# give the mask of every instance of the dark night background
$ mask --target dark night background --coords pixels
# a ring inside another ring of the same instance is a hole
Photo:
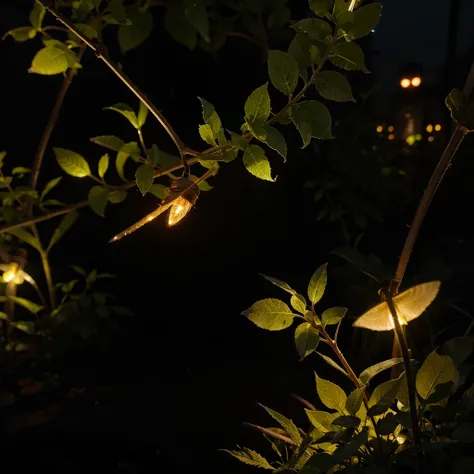
[[[87,397],[60,420],[8,438],[2,456],[18,469],[35,466],[54,472],[153,472],[162,471],[182,473],[201,468],[208,472],[247,472],[247,468],[217,449],[244,446],[265,450],[258,434],[243,426],[244,421],[267,424],[268,420],[257,403],[263,403],[300,421],[302,410],[290,394],[294,392],[314,401],[313,369],[333,375],[315,355],[300,364],[294,347],[292,330],[271,334],[255,327],[239,313],[261,298],[285,296],[258,274],[277,276],[303,292],[314,269],[328,260],[329,284],[322,306],[347,305],[352,319],[378,298],[375,292],[365,301],[348,300],[349,273],[342,271],[343,261],[329,252],[344,244],[339,225],[316,222],[317,207],[303,182],[318,175],[318,159],[333,144],[325,143],[302,150],[298,134],[289,134],[289,160],[284,166],[276,156],[271,157],[273,175],[279,175],[276,184],[259,181],[247,173],[239,160],[222,167],[218,176],[209,180],[215,189],[201,195],[196,208],[182,225],[169,230],[158,220],[116,244],[107,244],[110,237],[156,208],[156,199],[133,190],[123,204],[108,207],[105,220],[84,209],[74,230],[68,233],[52,254],[55,279],[62,279],[71,263],[116,274],[118,278],[104,286],[134,313],[113,338],[111,349],[99,356],[84,352],[69,360],[61,373],[70,374],[74,384],[87,387]],[[162,27],[162,12],[156,9],[154,34],[145,44],[121,57],[112,27],[104,34],[112,57],[122,63],[125,71],[161,110],[189,146],[202,149],[196,126],[202,121],[198,95],[214,104],[226,128],[237,131],[243,119],[243,105],[249,93],[268,79],[260,49],[242,39],[229,37],[224,48],[214,55],[198,49],[192,52],[173,41]],[[452,87],[462,87],[473,53],[473,2],[461,1],[456,52],[448,61],[457,66],[446,71],[446,46],[448,39],[449,1],[386,0],[381,23],[372,37],[363,44],[371,75],[350,74],[356,94],[380,85],[370,102],[369,121],[388,108],[399,83],[399,71],[409,62],[420,63],[441,102]],[[471,268],[473,255],[472,212],[472,141],[468,138],[434,201],[414,253],[409,275],[422,263],[436,257],[452,270],[453,277],[444,285],[443,293],[467,311],[474,310],[466,294],[473,281]],[[114,134],[127,141],[136,140],[133,128],[120,116],[102,108],[122,101],[137,107],[137,100],[90,51],[86,52],[82,70],[72,85],[46,155],[40,183],[60,174],[51,146],[73,149],[94,164],[104,151],[88,141],[91,136]],[[15,43],[10,37],[0,44],[2,119],[1,150],[8,150],[7,163],[29,167],[62,78],[38,76],[27,72],[39,42]],[[415,174],[408,198],[403,203],[391,202],[384,223],[373,225],[361,245],[394,268],[417,203],[440,152],[430,153]],[[366,347],[360,334],[353,337],[348,321],[342,328],[342,344],[358,372],[372,361],[390,357],[391,339],[382,337],[376,347]],[[0,7],[0,31],[26,24],[32,1],[2,1]],[[66,176],[56,193],[70,203],[84,199],[88,183]],[[150,115],[144,130],[146,140],[171,153],[174,145]],[[358,106],[350,103],[331,107],[335,122],[356,113]],[[290,1],[293,20],[309,14],[306,0]],[[368,286],[365,276],[353,271],[350,284]],[[463,332],[467,323],[458,313],[450,313],[450,322],[458,321]],[[31,260],[29,270],[40,282],[40,264]],[[273,48],[286,49],[286,44],[271,43]],[[42,230],[53,229],[50,222],[41,225]],[[126,171],[131,180],[133,169]]]

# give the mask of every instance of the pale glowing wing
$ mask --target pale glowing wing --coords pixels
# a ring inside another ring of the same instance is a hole
[[[353,324],[354,327],[359,327],[368,329],[376,331],[386,331],[394,329],[394,324],[390,312],[388,305],[385,301],[383,301],[365,313],[356,320]]]
[[[139,221],[120,233],[114,236],[109,242],[115,242],[119,240],[137,230],[146,224],[150,222],[167,210],[172,204],[174,200],[165,200],[162,205]]]
[[[396,307],[399,318],[402,324],[406,324],[410,321],[415,319],[420,316],[433,301],[438,294],[441,282],[439,281],[433,281],[421,284],[420,284],[410,288],[393,298],[393,301]]]

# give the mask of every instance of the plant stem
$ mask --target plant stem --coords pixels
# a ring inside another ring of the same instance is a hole
[[[36,238],[40,246],[38,250],[40,255],[44,273],[47,285],[50,304],[51,310],[56,309],[56,298],[53,279],[52,276],[51,267],[49,261],[48,254],[43,247],[41,242],[39,233],[36,227],[36,225],[32,225],[31,227],[33,234]]]
[[[145,144],[143,134],[141,127],[140,126],[137,130],[139,137],[140,142],[144,153],[148,162],[150,162],[150,158],[149,155],[148,150]]]
[[[136,85],[121,71],[117,65],[108,58],[105,46],[95,41],[88,38],[83,34],[62,15],[54,10],[48,2],[44,0],[36,0],[60,22],[65,26],[95,52],[96,56],[104,62],[124,84],[128,87],[156,118],[171,138],[178,149],[183,160],[183,167],[188,168],[183,156],[187,154],[192,154],[179,137],[173,128],[166,119],[156,107]]]
[[[50,139],[59,117],[60,110],[64,102],[65,97],[76,73],[77,69],[73,68],[70,68],[62,84],[42,135],[40,141],[33,165],[30,180],[30,186],[32,189],[36,189],[37,183],[45,152]],[[82,43],[78,55],[79,63],[86,49],[86,45]],[[30,215],[31,213],[31,206],[30,208]]]
[[[258,431],[262,432],[270,436],[274,437],[294,446],[296,444],[295,443],[292,439],[281,434],[273,431],[267,428],[262,427],[258,425],[256,425],[249,423],[244,423],[244,424],[253,428]]]

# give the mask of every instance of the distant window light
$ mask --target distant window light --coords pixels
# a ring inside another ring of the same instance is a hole
[[[429,124],[430,125],[427,125],[426,130],[429,134],[430,133],[433,131],[433,125]]]
[[[415,144],[416,140],[416,139],[415,135],[411,135],[406,138],[406,143],[411,146]]]
[[[436,129],[434,130],[438,132],[441,131],[441,127],[442,128],[440,124],[436,124],[434,128]]]
[[[422,81],[421,77],[417,76],[411,80],[411,84],[413,87],[417,87],[421,85]]]
[[[390,133],[394,131],[394,126],[389,126],[388,128],[388,132],[390,132]]]
[[[435,137],[433,136],[429,136],[428,138],[428,142],[430,142],[430,143],[434,141],[435,139]]]
[[[421,141],[422,139],[422,135],[420,134],[416,134],[415,136],[415,140],[417,141]]]
[[[380,133],[383,131],[383,127],[384,126],[381,125],[377,126],[376,130],[379,134]]]
[[[405,89],[409,87],[410,87],[411,82],[410,81],[408,78],[403,78],[400,83],[401,87]]]
[[[388,136],[388,140],[394,140],[395,137],[394,134],[389,134]]]

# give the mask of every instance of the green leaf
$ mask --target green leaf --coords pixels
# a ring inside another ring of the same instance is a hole
[[[181,6],[171,6],[166,10],[164,21],[165,28],[174,40],[184,45],[192,50],[196,47],[197,41],[197,29],[185,18]]]
[[[112,110],[117,112],[124,116],[134,127],[134,128],[138,129],[139,127],[138,119],[136,114],[134,110],[128,105],[124,103],[118,103],[114,105],[109,107],[105,107],[104,110]]]
[[[351,416],[343,415],[338,417],[333,421],[333,425],[339,426],[347,428],[358,428],[361,422],[361,420],[355,416]]]
[[[154,169],[152,165],[147,163],[140,166],[137,170],[135,175],[136,183],[142,194],[144,196],[147,192],[153,183],[154,179]]]
[[[317,101],[304,101],[292,107],[292,114],[291,118],[294,124],[300,133],[303,141],[303,148],[309,145],[312,137],[320,139],[329,139],[333,138],[331,131],[332,120],[329,111],[325,105]]]
[[[327,433],[329,431],[334,431],[334,425],[331,423],[339,416],[338,413],[330,413],[322,411],[317,411],[306,409],[305,410],[309,420],[313,426],[323,433]]]
[[[75,54],[71,51],[66,51],[63,49],[55,47],[45,47],[37,52],[32,62],[29,72],[44,75],[53,75],[63,73],[70,67],[71,59],[71,54],[75,56]]]
[[[217,143],[215,139],[214,134],[211,128],[208,124],[204,124],[199,126],[199,133],[204,142],[212,146],[217,146]]]
[[[365,392],[365,387],[355,389],[353,392],[351,392],[347,398],[345,407],[347,411],[350,415],[356,415],[360,409],[364,398]]]
[[[35,332],[35,326],[34,322],[30,321],[11,321],[9,324],[14,327],[26,333],[26,334],[33,335]]]
[[[256,145],[249,145],[245,151],[243,157],[243,163],[246,169],[253,175],[260,179],[272,182],[276,181],[271,177],[271,171],[270,164],[266,156],[264,150],[260,146]]]
[[[114,151],[118,152],[122,149],[125,144],[123,140],[117,137],[109,135],[105,135],[103,136],[99,136],[91,138],[90,141],[94,143]]]
[[[228,453],[237,459],[245,464],[265,469],[274,471],[275,470],[267,460],[262,456],[258,453],[250,449],[246,448],[242,448],[239,450],[222,450]]]
[[[41,251],[41,244],[39,240],[33,235],[30,232],[23,228],[19,228],[17,229],[13,229],[5,231],[9,234],[14,236],[20,240],[26,243],[32,247],[39,251]]]
[[[69,265],[75,272],[83,276],[86,276],[87,274],[86,270],[79,266],[70,264],[72,265]]]
[[[124,190],[114,190],[109,192],[108,197],[108,201],[113,204],[117,204],[123,202],[126,198],[128,194],[128,192]]]
[[[109,155],[105,154],[100,158],[98,166],[98,173],[100,178],[103,179],[106,172],[109,166],[109,160],[110,162]]]
[[[342,319],[345,315],[347,311],[347,308],[341,307],[334,307],[328,309],[324,311],[321,317],[322,322],[323,326],[330,325],[338,324]]]
[[[349,378],[349,376],[345,370],[337,364],[334,360],[327,356],[321,353],[316,351],[317,354],[329,365],[343,374],[347,377]]]
[[[139,105],[139,109],[137,117],[137,122],[139,127],[143,127],[143,126],[146,122],[147,117],[149,111],[146,105],[141,101],[140,101]]]
[[[364,72],[368,72],[368,71],[365,65],[364,54],[359,45],[353,42],[348,43],[345,41],[340,41],[333,48],[332,53],[329,57],[330,61],[336,66],[349,71],[356,70],[361,70]]]
[[[142,12],[138,10],[133,13],[130,18],[132,25],[120,25],[118,32],[118,40],[122,53],[124,53],[141,45],[151,34],[153,27],[153,15],[149,9]]]
[[[327,408],[336,410],[340,413],[344,413],[347,397],[344,391],[337,385],[332,382],[323,379],[319,377],[315,373],[316,381],[316,387],[318,395],[321,401]]]
[[[205,40],[206,42],[210,43],[209,28],[209,24],[208,15],[206,9],[202,0],[184,0],[184,12],[187,19],[198,31]]]
[[[302,360],[310,354],[315,351],[319,343],[320,338],[319,333],[309,322],[306,322],[301,324],[296,328],[295,333],[295,342],[296,348]]]
[[[310,51],[312,44],[310,38],[304,34],[301,33],[297,33],[291,42],[288,49],[288,53],[296,60],[298,64],[299,75],[306,83],[307,79],[307,70],[311,64],[310,57]]]
[[[245,113],[245,119],[251,128],[257,131],[264,125],[270,115],[271,108],[270,99],[268,92],[268,83],[266,83],[253,91],[247,99],[244,107]]]
[[[269,281],[273,284],[287,292],[292,295],[296,295],[297,294],[295,290],[294,290],[285,282],[275,278],[261,274],[265,279]]]
[[[461,117],[460,111],[463,104],[463,94],[461,90],[454,88],[448,95],[445,100],[445,103],[451,113],[451,117],[458,122]]]
[[[304,19],[292,26],[297,32],[305,34],[310,38],[317,41],[323,42],[328,36],[332,34],[332,30],[329,24],[323,20],[319,19],[312,18]]]
[[[470,356],[473,351],[474,347],[474,337],[458,337],[450,340],[443,344],[442,349],[443,355],[449,356],[457,367],[461,364]]]
[[[322,71],[316,76],[314,84],[321,96],[329,100],[340,102],[355,101],[352,94],[351,86],[345,77],[337,71]]]
[[[24,42],[35,37],[37,33],[37,29],[27,26],[29,27],[20,27],[10,30],[4,34],[3,38],[5,38],[9,35],[12,36],[15,41],[20,42]]]
[[[309,5],[310,7],[317,16],[323,17],[332,10],[333,4],[334,4],[334,0],[309,0]]]
[[[345,37],[349,40],[354,40],[365,36],[371,33],[379,23],[381,14],[382,6],[378,3],[373,3],[354,10],[353,21],[350,28],[346,29]]]
[[[290,303],[293,308],[300,313],[304,315],[305,314],[307,309],[306,308],[307,304],[305,299],[303,295],[299,294],[292,294],[290,301]]]
[[[273,86],[285,95],[290,96],[296,87],[298,79],[299,71],[298,64],[294,58],[289,53],[277,50],[270,50],[268,53],[268,69],[270,78]]]
[[[97,214],[102,217],[104,217],[104,212],[108,201],[109,193],[108,188],[101,186],[95,186],[90,189],[88,196],[88,203],[92,210]]]
[[[298,429],[291,420],[287,418],[279,413],[261,404],[260,404],[267,412],[270,416],[278,422],[297,446],[298,446],[302,443],[302,439]]]
[[[62,219],[60,223],[54,231],[51,240],[46,250],[48,253],[51,249],[59,240],[72,226],[75,222],[78,216],[77,212],[73,211],[68,214]]]
[[[381,415],[388,410],[395,400],[403,378],[406,374],[402,374],[399,378],[385,382],[376,387],[370,396],[368,404],[369,409],[368,414],[375,416]]]
[[[245,316],[256,325],[261,328],[272,331],[282,330],[288,328],[293,322],[294,315],[289,307],[283,302],[281,300],[269,298],[269,299],[260,300],[252,305],[253,306],[241,314]]]
[[[279,153],[283,158],[285,163],[287,156],[287,145],[284,136],[275,128],[271,126],[265,126],[266,136],[262,141],[268,145],[271,148]]]
[[[161,184],[155,183],[157,184],[152,184],[149,189],[148,192],[152,194],[159,199],[162,200],[166,198],[168,194],[169,190],[169,188]]]
[[[2,302],[9,300],[23,307],[29,311],[34,314],[36,314],[41,311],[44,307],[24,298],[15,296],[2,296],[1,295],[0,300]]]
[[[61,148],[53,148],[58,163],[62,170],[68,174],[72,176],[80,178],[88,176],[91,174],[90,168],[86,160],[80,155],[70,150],[65,149]]]
[[[452,360],[449,356],[442,356],[433,351],[425,360],[416,376],[416,388],[418,393],[423,400],[427,400],[429,396],[433,394],[437,385],[449,382],[454,381],[456,373],[456,369]]]
[[[370,380],[383,371],[388,369],[403,362],[403,359],[399,358],[394,358],[378,363],[366,369],[360,374],[359,378],[360,382],[364,385],[368,384]]]
[[[45,8],[41,5],[39,3],[35,2],[29,16],[29,19],[32,26],[36,29],[40,29],[42,26],[43,20],[46,12]]]
[[[314,273],[309,283],[307,291],[309,299],[311,303],[315,304],[320,301],[324,293],[326,287],[327,281],[327,263],[318,268]]]
[[[119,24],[128,24],[130,23],[127,17],[126,11],[123,5],[123,0],[110,0],[108,5],[108,9],[110,12],[114,20]]]
[[[12,173],[13,175],[20,174],[30,173],[32,171],[30,168],[22,167],[15,167],[14,169],[13,167]]]
[[[218,140],[223,133],[221,120],[220,119],[212,104],[204,99],[199,97],[200,102],[201,101],[204,122],[209,125],[213,134],[215,140]]]
[[[124,173],[124,168],[125,164],[129,157],[134,158],[140,156],[140,150],[136,142],[129,142],[123,146],[121,150],[118,152],[116,162],[116,169],[119,176],[122,180],[126,181]]]

